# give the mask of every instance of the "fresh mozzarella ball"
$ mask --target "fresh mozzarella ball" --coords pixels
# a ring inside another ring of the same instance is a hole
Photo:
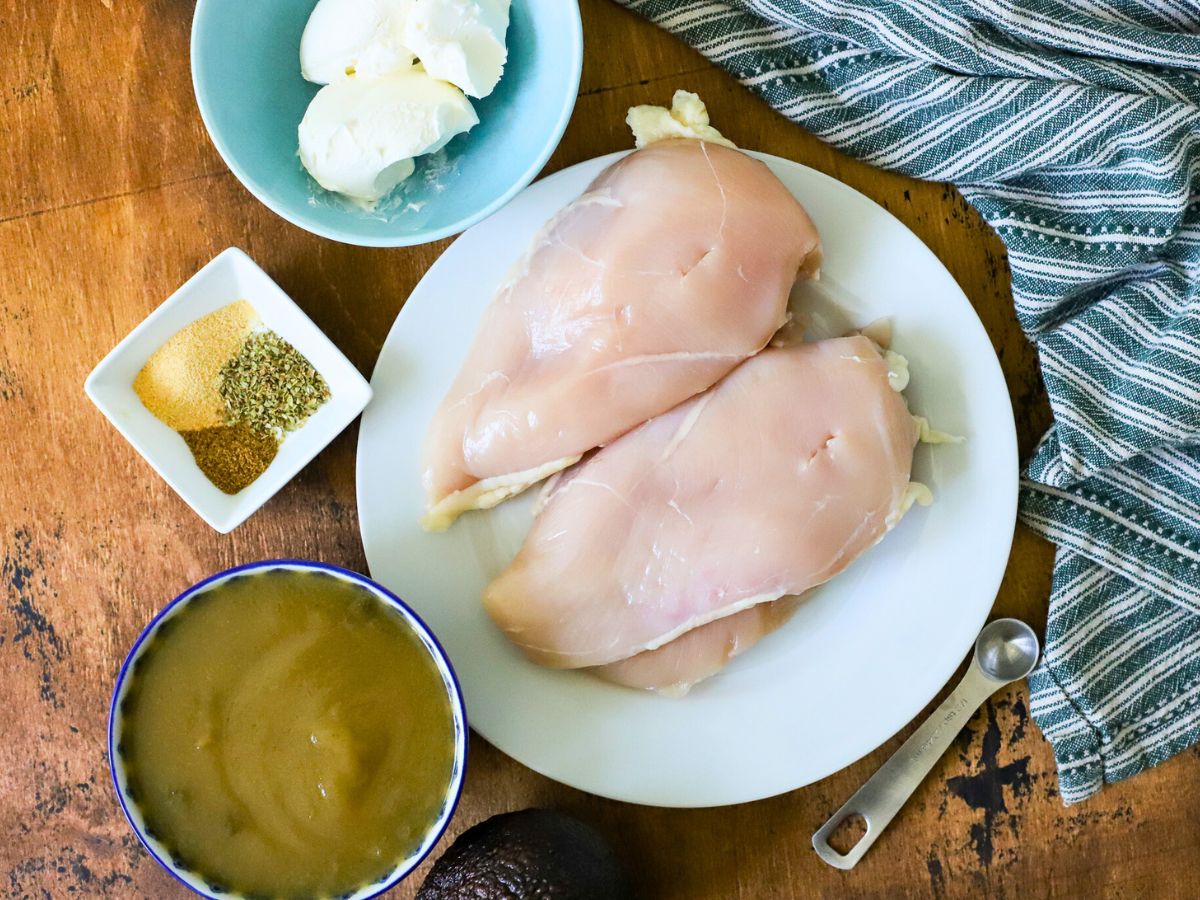
[[[311,14],[302,37],[300,47],[301,70],[304,78],[314,83],[325,84],[356,75],[372,76],[410,68],[414,60],[413,52],[403,44],[402,31],[408,8],[412,6],[414,0],[320,0]]]
[[[491,94],[500,78],[507,58],[505,38],[509,20],[510,0],[412,0],[406,11],[401,38],[431,76],[453,83],[471,97],[481,98]]]
[[[322,187],[368,203],[379,200],[413,172],[413,157],[438,151],[455,136],[472,128],[479,120],[469,100],[456,88],[416,68],[375,77],[358,76],[329,83],[316,94],[299,126],[300,161]]]

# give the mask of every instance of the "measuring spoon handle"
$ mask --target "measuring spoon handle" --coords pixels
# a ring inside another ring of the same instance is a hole
[[[850,870],[862,857],[928,774],[971,716],[989,696],[1008,683],[989,678],[973,659],[967,673],[947,698],[880,768],[812,837],[813,848],[824,861],[839,869]],[[827,841],[843,821],[855,815],[861,816],[866,822],[866,832],[853,847],[844,854],[837,852]]]

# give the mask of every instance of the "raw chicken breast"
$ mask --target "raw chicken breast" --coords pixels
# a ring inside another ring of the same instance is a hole
[[[772,602],[759,604],[691,630],[661,647],[591,670],[600,678],[623,686],[656,691],[668,696],[683,696],[697,683],[718,673],[734,658],[739,656],[768,634],[785,624],[795,612],[800,600],[794,597],[786,597]]]
[[[802,268],[816,269],[820,240],[808,215],[765,165],[734,149],[697,140],[679,139],[650,144],[612,165],[544,229],[488,307],[462,370],[433,418],[425,444],[423,479],[430,503],[424,526],[439,531],[468,509],[490,507],[578,460],[581,455],[711,386],[743,360],[760,350],[785,320],[789,292]]]
[[[889,384],[889,366],[871,340],[858,336],[766,350],[740,366],[713,389],[617,440],[565,475],[548,498],[515,560],[485,591],[484,603],[493,620],[534,662],[553,667],[600,666],[659,647],[704,624],[786,595],[797,595],[835,576],[886,533],[911,501],[910,472],[917,429],[901,394]]]

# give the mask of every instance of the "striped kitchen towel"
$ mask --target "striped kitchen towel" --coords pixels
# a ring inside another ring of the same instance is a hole
[[[954,183],[1006,242],[1019,321],[1037,347],[1056,422],[1024,473],[1021,517],[1058,545],[1044,661],[1030,679],[1032,714],[1055,749],[1063,801],[1073,803],[1200,740],[1200,188],[1200,4],[1186,0],[617,0],[684,38],[782,113],[852,156],[914,177]]]

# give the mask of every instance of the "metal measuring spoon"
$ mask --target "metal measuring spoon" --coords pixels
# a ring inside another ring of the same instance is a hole
[[[916,731],[845,804],[814,834],[812,841],[815,850],[824,861],[837,868],[847,870],[854,867],[921,783],[973,713],[997,690],[1028,675],[1036,665],[1040,651],[1037,636],[1028,625],[1016,619],[1006,618],[988,623],[978,636],[969,670],[955,689]],[[828,839],[841,823],[857,814],[866,821],[867,831],[847,853],[841,854],[829,845]]]

